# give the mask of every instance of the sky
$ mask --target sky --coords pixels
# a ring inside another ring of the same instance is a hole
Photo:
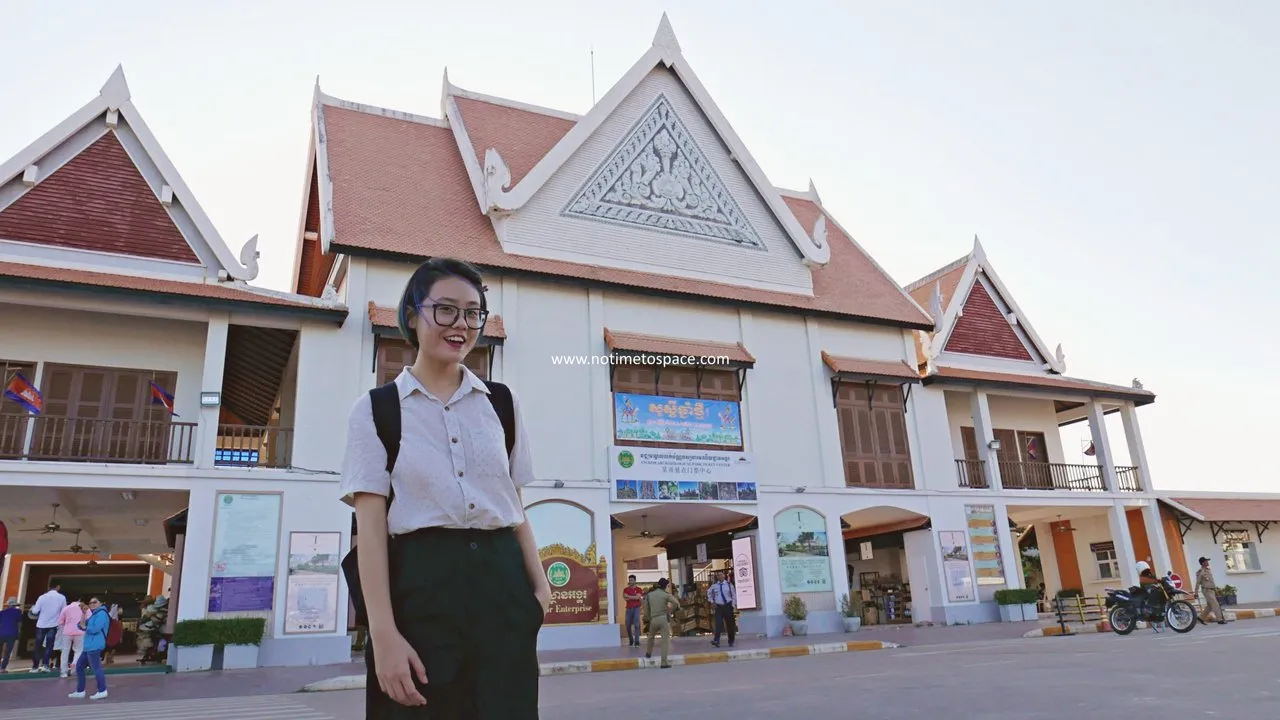
[[[299,225],[314,83],[339,98],[438,117],[442,71],[459,87],[583,114],[601,96],[648,49],[662,12],[667,12],[686,57],[773,184],[803,190],[812,178],[827,209],[903,285],[967,253],[978,235],[993,265],[1045,343],[1064,346],[1068,375],[1127,385],[1136,376],[1159,398],[1138,413],[1154,484],[1161,489],[1272,490],[1271,473],[1246,450],[1270,444],[1280,395],[1273,377],[1280,341],[1256,320],[1280,312],[1280,292],[1266,290],[1280,255],[1280,96],[1278,92],[1280,5],[1268,2],[1196,3],[828,2],[629,2],[452,2],[226,0],[221,3],[39,2],[0,1],[0,45],[7,50],[9,72],[0,73],[0,157],[10,157],[94,96],[117,64],[123,64],[135,103],[233,252],[258,233],[263,267],[258,284],[286,289]],[[1075,450],[1088,425],[1066,428],[1067,462],[1081,462]],[[1108,424],[1119,462],[1128,461],[1119,417]]]

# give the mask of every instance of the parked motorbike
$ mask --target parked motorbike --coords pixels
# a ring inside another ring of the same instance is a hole
[[[1139,621],[1151,623],[1164,622],[1177,633],[1187,633],[1196,626],[1198,619],[1192,604],[1180,596],[1190,596],[1186,591],[1174,587],[1168,572],[1160,581],[1145,588],[1135,586],[1128,589],[1106,588],[1107,595],[1105,605],[1108,610],[1108,619],[1114,633],[1127,636],[1136,628]]]

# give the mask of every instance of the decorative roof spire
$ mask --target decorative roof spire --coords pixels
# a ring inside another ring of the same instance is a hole
[[[815,185],[814,181],[810,177],[809,181],[808,192],[811,196],[813,200],[817,205],[821,206],[822,202]]]
[[[664,11],[653,40],[652,45],[675,53],[681,53],[680,46],[666,12]]]
[[[935,283],[935,287],[930,302],[930,313],[933,317],[934,321],[934,332],[939,332],[942,326],[944,314],[941,286],[940,280]]]
[[[976,233],[975,233],[973,249],[971,253],[972,256],[977,259],[980,264],[985,266],[986,262],[986,258],[984,249]]]
[[[100,94],[108,99],[114,108],[130,100],[131,93],[121,64],[117,66],[100,90]]]

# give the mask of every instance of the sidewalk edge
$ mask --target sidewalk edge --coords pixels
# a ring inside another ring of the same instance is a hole
[[[1052,626],[1041,628],[1027,632],[1021,637],[1028,638],[1053,637],[1067,635],[1103,633],[1111,632],[1109,625],[1105,620],[1081,626],[1077,625],[1068,625],[1065,634],[1061,626]],[[1260,608],[1256,609],[1223,610],[1227,621],[1246,620],[1280,616],[1280,608]],[[1147,627],[1147,623],[1140,622],[1137,629],[1143,629]]]

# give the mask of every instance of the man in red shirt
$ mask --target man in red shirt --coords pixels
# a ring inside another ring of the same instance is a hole
[[[630,646],[639,648],[641,633],[640,623],[641,605],[644,592],[637,583],[635,575],[629,575],[628,580],[628,586],[622,591],[626,609],[625,620]]]

